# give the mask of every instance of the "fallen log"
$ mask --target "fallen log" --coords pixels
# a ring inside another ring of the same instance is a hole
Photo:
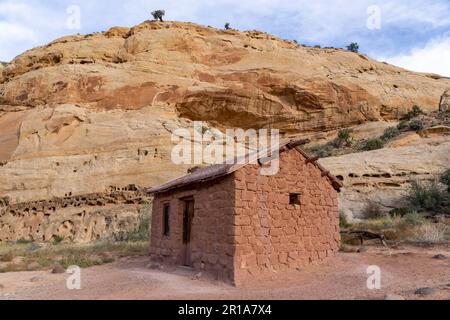
[[[342,229],[341,234],[353,235],[359,237],[359,238],[361,242],[361,247],[364,243],[364,240],[370,240],[379,239],[381,242],[383,246],[387,247],[386,239],[383,233],[378,233],[366,230],[343,230]]]

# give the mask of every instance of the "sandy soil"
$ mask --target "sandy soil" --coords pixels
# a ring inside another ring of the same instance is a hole
[[[258,282],[243,288],[236,288],[204,279],[197,279],[193,271],[181,268],[169,271],[153,270],[147,268],[148,258],[127,259],[111,264],[82,270],[82,290],[66,290],[67,274],[54,275],[49,272],[27,272],[0,274],[0,299],[36,299],[40,300],[57,299],[175,299],[339,299],[384,299],[387,294],[399,295],[406,299],[450,299],[450,246],[419,247],[408,245],[403,245],[393,248],[384,248],[370,245],[364,253],[340,253],[338,257],[330,261],[325,265],[311,267],[281,276],[277,274],[270,279]],[[381,267],[382,286],[380,290],[367,290],[367,268],[370,264]],[[423,287],[434,288],[435,292],[425,296],[415,294],[416,290]],[[448,259],[438,259],[432,258],[438,254],[446,255]]]

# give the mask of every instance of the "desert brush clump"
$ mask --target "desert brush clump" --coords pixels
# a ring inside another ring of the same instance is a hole
[[[420,115],[424,114],[424,113],[421,107],[417,105],[414,105],[411,111],[410,111],[400,119],[403,120],[407,120],[407,121],[419,116]]]
[[[408,202],[409,208],[411,212],[417,211],[420,212],[426,212],[432,215],[443,214],[448,214],[450,213],[448,205],[449,205],[449,196],[448,192],[443,191],[436,180],[432,180],[430,181],[414,181],[412,182],[407,194],[406,199]]]
[[[384,142],[383,140],[379,138],[374,138],[376,139],[370,139],[365,142],[363,146],[362,150],[366,151],[370,151],[377,150],[384,148]]]

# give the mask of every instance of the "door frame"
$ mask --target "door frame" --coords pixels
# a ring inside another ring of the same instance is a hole
[[[195,214],[195,202],[194,197],[181,198],[182,204],[182,261],[182,265],[188,267],[192,267],[192,262],[191,257],[192,253],[191,249],[192,235],[192,229],[193,221]]]

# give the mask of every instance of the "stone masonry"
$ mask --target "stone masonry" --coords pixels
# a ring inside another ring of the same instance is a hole
[[[281,153],[279,174],[272,176],[263,176],[259,174],[260,165],[247,165],[227,176],[206,182],[200,182],[154,195],[154,202],[150,252],[153,260],[168,265],[181,265],[182,259],[183,205],[182,198],[193,197],[195,201],[195,213],[192,224],[191,253],[193,268],[218,279],[238,286],[265,276],[293,270],[313,264],[317,264],[335,255],[339,251],[340,239],[338,202],[337,192],[333,186],[328,175],[314,161],[310,162],[300,151],[292,150]],[[163,236],[163,208],[166,203],[171,205],[170,223],[171,232],[169,236]],[[298,195],[298,203],[290,204],[290,194]]]

